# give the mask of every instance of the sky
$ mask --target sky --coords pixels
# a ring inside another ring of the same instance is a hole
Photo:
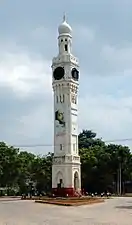
[[[83,129],[92,130],[97,133],[98,137],[109,142],[114,140],[132,138],[132,39],[132,15],[131,11],[132,5],[132,0],[76,0],[59,1],[27,0],[2,0],[0,3],[0,141],[3,141],[10,145],[18,146],[22,150],[27,150],[37,154],[45,154],[50,151],[53,151],[53,100],[51,63],[53,57],[57,56],[58,52],[57,40],[58,32],[58,27],[62,21],[63,13],[66,13],[67,22],[70,24],[73,30],[73,54],[79,58],[80,66],[79,109],[79,132]],[[132,149],[132,141],[119,141],[115,143],[127,145]],[[40,147],[36,145],[46,145]],[[25,148],[22,146],[30,146]]]

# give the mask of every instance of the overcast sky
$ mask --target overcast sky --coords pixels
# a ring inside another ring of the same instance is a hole
[[[53,96],[51,82],[52,71],[51,70],[51,59],[58,54],[57,43],[57,34],[58,25],[62,22],[63,12],[66,12],[68,23],[72,26],[73,32],[73,54],[79,58],[80,64],[80,80],[79,103],[79,130],[84,129],[92,129],[97,135],[105,140],[132,138],[132,15],[131,11],[132,7],[132,0],[70,0],[64,1],[22,0],[2,0],[0,3],[0,140],[12,145],[25,145],[44,144],[49,146],[41,147],[27,148],[28,150],[38,154],[43,154],[52,150],[53,142]],[[117,143],[126,144],[132,147],[132,141]]]

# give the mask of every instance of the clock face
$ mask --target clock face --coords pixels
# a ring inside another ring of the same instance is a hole
[[[72,72],[72,78],[77,81],[78,81],[79,77],[79,71],[75,68],[73,68],[71,74]]]
[[[59,80],[63,78],[64,76],[64,74],[65,72],[63,67],[58,67],[54,70],[53,75],[53,76],[55,80]]]

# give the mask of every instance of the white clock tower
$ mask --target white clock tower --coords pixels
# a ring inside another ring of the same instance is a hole
[[[79,74],[79,70],[78,59],[72,55],[72,30],[70,26],[66,21],[65,16],[64,16],[62,24],[59,26],[58,30],[59,34],[58,39],[58,45],[59,51],[58,56],[53,58],[52,63],[52,69],[53,73],[52,80],[52,85],[54,93],[54,155],[52,169],[52,190],[55,195],[62,196],[73,196],[77,195],[81,193],[81,180],[80,159],[78,149],[78,119],[77,121],[78,113],[78,98]]]

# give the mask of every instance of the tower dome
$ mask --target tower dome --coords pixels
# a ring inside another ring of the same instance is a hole
[[[62,24],[58,27],[59,36],[60,35],[67,34],[71,35],[72,31],[72,28],[71,27],[66,21],[65,15],[64,15]]]

